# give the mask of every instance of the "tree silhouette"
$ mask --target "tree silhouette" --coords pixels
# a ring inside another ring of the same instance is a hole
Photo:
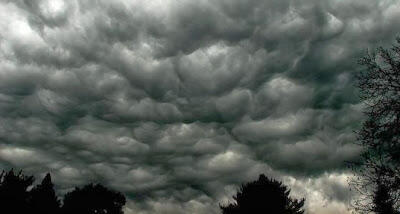
[[[99,184],[89,184],[81,188],[76,188],[72,191],[66,194],[63,201],[62,212],[65,214],[72,214],[70,213],[79,214],[123,214],[122,207],[125,205],[126,201],[125,197],[121,193],[107,189],[107,188]]]
[[[277,180],[268,178],[262,173],[257,180],[241,185],[239,190],[233,198],[236,202],[226,205],[227,206],[220,205],[223,214],[246,214],[250,213],[255,214],[259,213],[282,214],[303,214],[304,212],[303,208],[305,199],[298,200],[289,197],[290,189]]]
[[[393,198],[390,194],[390,188],[386,185],[383,183],[379,182],[374,192],[373,199],[373,211],[377,214],[398,214],[399,212],[395,210],[394,206],[395,202]]]
[[[3,170],[0,175],[0,213],[27,214],[27,213],[38,214],[119,214],[123,214],[122,208],[126,202],[125,197],[120,193],[109,189],[99,184],[89,184],[81,188],[76,188],[72,191],[66,194],[63,201],[63,206],[60,208],[60,201],[55,192],[51,177],[49,173],[45,176],[41,183],[31,188],[35,177],[22,175],[22,171],[16,174],[12,168],[9,172]]]
[[[54,190],[54,186],[52,182],[50,174],[48,173],[44,178],[41,183],[33,188],[30,192],[30,198],[29,202],[32,210],[32,213],[37,214],[55,214],[59,213],[60,209],[60,202]]]
[[[367,106],[364,112],[368,118],[359,133],[359,143],[370,151],[381,154],[395,162],[400,162],[400,147],[399,143],[400,137],[400,52],[400,36],[396,44],[390,49],[378,48],[377,51],[371,54],[369,53],[359,60],[359,64],[366,67],[366,71],[361,72],[358,76],[358,87],[361,93],[361,98]]]
[[[3,211],[2,212],[16,213],[17,214],[27,213],[30,211],[28,202],[29,196],[28,187],[30,187],[34,181],[34,176],[27,176],[23,175],[21,170],[19,173],[15,173],[13,169],[9,170],[11,171],[5,172],[4,169],[0,175],[0,206]]]
[[[386,196],[393,198],[386,200],[391,202],[392,209],[385,209],[385,213],[389,212],[388,210],[394,211],[399,210],[400,184],[400,38],[397,38],[397,43],[393,45],[391,49],[378,48],[375,52],[367,54],[359,60],[359,64],[367,68],[357,76],[358,81],[357,86],[360,90],[360,98],[366,106],[364,113],[367,118],[358,134],[357,143],[362,146],[364,150],[361,156],[361,161],[352,164],[351,166],[355,173],[355,178],[350,180],[351,187],[358,192],[360,196],[353,203],[354,208],[361,213],[365,213],[376,212],[375,208],[382,206],[377,204],[383,196],[383,190],[387,192]]]

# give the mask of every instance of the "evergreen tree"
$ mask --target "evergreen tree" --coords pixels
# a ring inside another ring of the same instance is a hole
[[[297,200],[289,197],[290,189],[281,182],[271,179],[267,178],[264,174],[261,174],[258,180],[244,184],[242,185],[240,189],[233,198],[235,202],[226,206],[220,206],[223,214],[246,214],[250,213],[255,214],[261,213],[266,214],[303,214],[304,212],[303,208],[305,199]]]
[[[30,187],[34,181],[34,176],[26,176],[22,174],[22,171],[15,173],[12,168],[9,172],[5,172],[4,169],[0,175],[0,206],[4,212],[1,213],[7,213],[24,214],[31,210],[28,203],[29,196],[28,187]]]
[[[120,193],[109,189],[99,184],[90,184],[80,188],[76,188],[72,191],[66,194],[64,198],[63,203],[62,212],[65,214],[72,214],[70,213],[79,214],[123,214],[122,207],[125,205],[126,201],[125,197]]]
[[[50,174],[48,173],[44,178],[40,184],[34,187],[31,191],[30,203],[33,213],[42,214],[55,214],[59,213],[60,209],[60,202],[56,195],[54,190],[54,186],[52,182]]]
[[[72,191],[66,194],[64,198],[62,208],[60,201],[56,195],[50,174],[48,173],[41,182],[41,183],[35,186],[29,191],[34,181],[34,176],[24,176],[21,171],[16,174],[12,168],[9,172],[2,171],[0,174],[0,205],[1,209],[0,213],[9,214],[26,214],[30,213],[37,214],[123,214],[122,209],[126,202],[125,197],[120,193],[109,189],[99,184],[91,184],[87,185],[82,188],[76,188]]]

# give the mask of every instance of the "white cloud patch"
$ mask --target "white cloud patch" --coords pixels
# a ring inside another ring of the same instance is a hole
[[[346,173],[325,173],[318,177],[297,179],[292,177],[284,177],[283,179],[292,189],[292,195],[299,197],[306,197],[306,206],[309,213],[312,214],[320,213],[322,214],[341,213],[345,214],[353,212],[349,207],[350,201],[352,195],[349,189],[347,181],[352,174]]]

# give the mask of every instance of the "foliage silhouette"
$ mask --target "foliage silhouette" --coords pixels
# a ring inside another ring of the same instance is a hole
[[[22,171],[16,174],[12,168],[9,172],[3,170],[0,176],[0,213],[11,214],[25,214],[29,213],[36,214],[117,214],[123,214],[122,208],[126,202],[125,197],[120,193],[109,189],[99,184],[89,184],[81,188],[76,188],[65,195],[62,206],[55,192],[51,177],[49,172],[44,178],[41,183],[33,187],[34,177],[23,175]]]
[[[41,184],[39,184],[33,188],[30,192],[30,200],[29,202],[32,210],[34,214],[55,214],[60,212],[60,201],[56,195],[53,183],[52,183],[50,174],[48,173],[42,181]]]
[[[15,173],[13,169],[9,170],[11,171],[5,172],[4,169],[0,175],[0,206],[3,211],[2,214],[5,210],[5,213],[18,213],[16,214],[28,213],[30,211],[28,202],[29,198],[29,194],[28,187],[30,187],[34,181],[34,176],[27,176],[23,175],[21,170],[19,173]]]
[[[122,208],[126,202],[125,197],[121,193],[110,190],[103,186],[99,184],[89,184],[81,188],[76,188],[72,191],[66,194],[63,201],[62,213],[67,214],[72,214],[70,213],[79,214],[123,214]]]
[[[379,181],[373,195],[373,211],[377,214],[389,214],[400,213],[394,209],[394,203],[395,203],[393,198],[390,194],[390,188],[386,185],[380,182]]]
[[[397,38],[397,42],[393,45],[391,49],[378,48],[376,52],[367,54],[359,60],[359,64],[367,68],[357,76],[358,82],[357,86],[360,90],[360,97],[366,106],[364,113],[367,117],[358,134],[357,143],[365,149],[361,155],[361,161],[350,164],[355,174],[355,178],[349,181],[350,186],[359,193],[359,197],[353,202],[353,206],[359,213],[368,213],[375,212],[380,213],[376,209],[382,205],[388,206],[388,201],[392,205],[392,209],[385,208],[385,213],[398,213],[399,208],[400,186],[400,38]],[[387,196],[392,198],[383,200]]]
[[[290,190],[287,186],[276,180],[268,178],[262,173],[257,180],[241,185],[239,190],[233,198],[236,202],[226,205],[227,206],[220,205],[223,214],[246,214],[250,213],[255,214],[259,213],[282,214],[303,214],[304,198],[300,200],[289,198]]]

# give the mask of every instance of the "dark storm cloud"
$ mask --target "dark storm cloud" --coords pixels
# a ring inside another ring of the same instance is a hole
[[[3,0],[0,6],[0,166],[22,168],[39,176],[50,170],[62,191],[87,182],[102,182],[127,194],[129,198],[127,213],[218,213],[218,203],[227,201],[240,183],[256,178],[261,172],[285,180],[299,197],[306,196],[308,213],[344,213],[351,194],[346,191],[345,182],[347,175],[343,162],[356,159],[360,149],[351,144],[355,139],[353,130],[357,129],[362,119],[361,109],[354,86],[354,75],[359,69],[355,62],[365,49],[390,44],[398,31],[400,5],[392,1],[334,1],[324,2],[308,0],[294,1],[229,0],[211,1],[71,1],[56,0],[14,1]]]

